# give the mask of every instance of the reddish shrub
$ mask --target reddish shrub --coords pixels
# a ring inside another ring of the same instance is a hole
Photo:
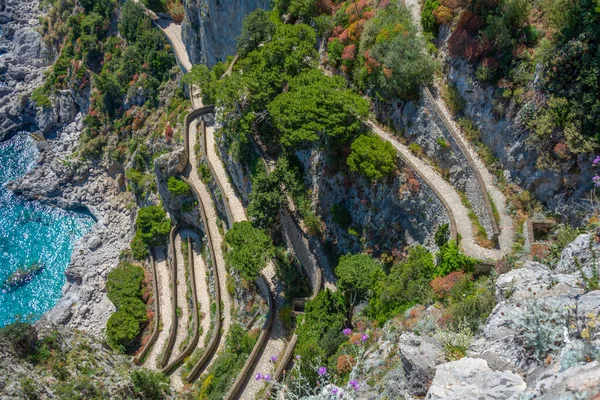
[[[384,9],[389,5],[390,1],[391,0],[381,0],[377,6],[377,8]]]
[[[461,271],[455,271],[443,277],[438,277],[432,280],[430,284],[436,296],[443,298],[450,294],[451,291],[455,284],[462,280],[467,274]]]
[[[363,19],[368,20],[374,17],[375,13],[374,11],[368,11],[364,13],[363,14]]]
[[[317,3],[317,9],[320,14],[332,14],[334,9],[334,5],[332,1],[333,0],[318,0]]]
[[[464,7],[468,5],[468,0],[440,0],[440,4],[453,10]]]
[[[354,366],[357,363],[355,358],[349,355],[342,355],[338,356],[337,363],[337,372],[340,374],[345,374],[351,372],[351,371]]]
[[[479,32],[479,31],[483,25],[483,20],[478,16],[474,14],[469,10],[464,10],[460,15],[457,25],[456,30],[465,30],[468,34],[473,35]]]
[[[554,152],[559,158],[564,159],[568,158],[570,155],[570,150],[567,144],[563,142],[560,142],[555,145],[553,150]]]
[[[339,36],[339,40],[344,44],[348,42],[349,38],[349,34],[347,29],[346,28]]]
[[[363,56],[364,56],[365,62],[365,66],[369,74],[373,73],[373,71],[381,66],[381,65],[378,61],[371,57],[370,56],[370,49],[369,49],[367,50],[366,50]]]
[[[456,29],[448,39],[448,49],[450,56],[455,57],[460,57],[464,56],[466,51],[467,47],[471,41],[471,39],[465,29]]]
[[[348,61],[352,61],[355,59],[356,53],[356,45],[354,44],[350,44],[345,47],[342,55],[342,59]]]
[[[169,123],[167,123],[164,133],[165,138],[167,141],[171,141],[173,137],[173,133],[174,133],[173,129]]]

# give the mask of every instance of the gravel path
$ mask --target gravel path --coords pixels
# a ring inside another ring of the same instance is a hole
[[[502,258],[510,249],[505,247],[500,250],[488,249],[478,246],[475,241],[471,222],[468,216],[468,211],[464,205],[455,189],[445,180],[430,166],[423,161],[412,154],[408,147],[400,143],[393,135],[377,126],[371,121],[367,121],[367,125],[382,139],[392,144],[395,148],[403,160],[419,175],[429,180],[441,194],[449,205],[455,216],[458,233],[462,236],[461,245],[465,254],[483,261],[496,261]],[[498,203],[498,208],[504,208],[505,203]]]
[[[158,369],[157,362],[168,338],[172,319],[171,296],[170,273],[165,254],[162,248],[155,249],[156,259],[156,267],[158,279],[158,287],[160,307],[160,319],[159,323],[162,328],[159,333],[158,337],[151,350],[144,364],[148,368],[154,370]]]
[[[475,167],[479,172],[485,185],[485,189],[492,199],[496,206],[500,219],[499,223],[500,233],[498,240],[501,249],[507,254],[511,249],[514,237],[513,224],[512,218],[506,212],[506,198],[499,188],[495,184],[495,177],[489,171],[479,156],[470,143],[464,136],[462,132],[450,114],[442,99],[433,97],[435,102],[446,118],[455,134],[469,154],[473,161]]]
[[[181,345],[188,336],[190,323],[189,319],[191,314],[190,306],[187,300],[187,295],[188,283],[186,279],[186,273],[184,261],[184,255],[181,250],[181,246],[182,242],[181,233],[177,233],[175,237],[175,249],[171,249],[175,252],[177,263],[177,305],[180,311],[180,315],[178,318],[178,327],[175,342],[171,356],[173,360],[182,350]]]
[[[285,349],[287,342],[285,338],[285,328],[276,314],[271,330],[269,339],[256,365],[250,374],[250,379],[240,395],[240,400],[254,400],[259,391],[265,386],[265,381],[257,381],[253,378],[257,373],[266,374],[273,374],[274,368],[277,368],[277,362],[273,363],[270,358],[274,356],[280,359]],[[283,287],[280,281],[277,279],[275,265],[270,261],[262,272],[270,287],[271,292],[274,293],[275,309],[277,314],[285,302],[283,295]]]
[[[192,166],[188,179],[190,183],[195,187],[199,194],[201,202],[207,217],[209,226],[208,229],[212,239],[219,277],[219,284],[221,292],[221,299],[223,304],[222,311],[223,320],[222,325],[222,337],[226,337],[231,325],[231,312],[233,301],[226,287],[226,281],[227,273],[221,245],[223,239],[217,226],[217,213],[210,193],[206,185],[200,180],[197,170],[198,160],[195,151],[190,151],[190,163]],[[190,137],[189,139],[190,149],[194,149],[197,141],[197,124],[193,122],[190,126]],[[225,344],[225,340],[221,340],[219,347],[220,350]]]
[[[221,159],[217,152],[213,125],[207,125],[206,128],[207,154],[208,162],[212,165],[217,176],[215,177],[219,182],[224,191],[223,195],[228,203],[231,211],[234,222],[238,222],[247,220],[245,209],[241,201],[235,192],[229,178]]]

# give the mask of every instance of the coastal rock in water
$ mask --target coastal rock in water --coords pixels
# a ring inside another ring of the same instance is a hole
[[[457,361],[446,363],[437,368],[436,374],[426,398],[428,400],[470,400],[489,399],[502,400],[517,399],[525,392],[526,384],[520,376],[510,371],[492,371],[484,359],[464,358]]]

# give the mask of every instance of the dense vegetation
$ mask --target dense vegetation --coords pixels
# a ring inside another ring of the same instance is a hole
[[[136,220],[136,233],[131,245],[131,247],[134,258],[141,260],[146,258],[148,254],[147,247],[161,246],[165,244],[171,228],[171,222],[167,217],[165,210],[160,206],[147,206],[139,209]]]
[[[126,262],[122,262],[108,274],[106,286],[108,297],[117,309],[110,317],[107,323],[106,330],[107,339],[111,346],[121,351],[130,350],[130,347],[138,337],[144,324],[147,320],[146,306],[142,299],[145,290],[142,284],[144,280],[144,272],[143,268]]]
[[[410,99],[419,98],[419,87],[432,82],[435,64],[431,57],[423,51],[425,43],[421,36],[417,34],[417,30],[412,20],[409,10],[398,2],[363,0],[361,1],[345,1],[335,8],[332,20],[333,29],[329,38],[328,53],[330,63],[338,68],[360,88],[380,99],[389,100],[395,98]]]
[[[557,169],[560,162],[571,158],[578,153],[591,152],[599,148],[600,85],[597,78],[597,72],[600,67],[600,29],[600,11],[593,0],[573,0],[532,1],[522,0],[483,1],[428,1],[433,7],[424,9],[422,19],[450,25],[455,15],[459,19],[448,43],[448,49],[451,56],[465,58],[476,67],[476,75],[479,80],[497,86],[499,96],[494,110],[499,114],[504,113],[506,101],[511,100],[521,107],[523,123],[533,131],[532,143],[542,148],[537,166],[544,169]],[[532,84],[536,75],[540,77],[539,88],[543,89],[543,96],[539,97]]]
[[[251,281],[255,280],[265,266],[268,260],[274,256],[274,248],[269,237],[261,229],[253,227],[250,221],[244,221],[235,223],[225,236],[225,241],[229,247],[229,251],[226,254],[226,259],[229,265],[240,274],[245,279]]]

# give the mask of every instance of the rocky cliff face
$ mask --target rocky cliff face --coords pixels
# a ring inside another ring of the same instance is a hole
[[[241,31],[244,16],[257,8],[268,8],[271,0],[184,0],[185,16],[182,26],[182,34],[190,59],[193,64],[203,63],[211,66],[220,61],[225,61],[227,57],[236,53],[236,39]]]
[[[442,313],[435,307],[407,312],[406,318],[421,315],[408,331],[405,326],[393,320],[384,328],[380,341],[365,354],[366,380],[375,383],[363,389],[359,398],[377,399],[383,394],[391,398],[413,398],[427,394],[425,399],[478,399],[483,398],[506,399],[532,398],[549,399],[592,399],[600,393],[600,330],[598,326],[600,315],[600,291],[595,280],[600,272],[598,257],[600,245],[596,236],[586,234],[580,236],[563,251],[561,259],[554,269],[535,262],[527,262],[521,267],[499,276],[496,282],[497,305],[489,317],[481,334],[472,341],[465,358],[445,363],[444,349],[436,334],[435,321]]]
[[[464,113],[475,123],[481,132],[483,141],[499,159],[505,169],[505,175],[524,188],[532,192],[549,208],[575,222],[586,216],[584,210],[581,206],[587,192],[593,187],[592,178],[596,173],[592,167],[593,154],[579,154],[576,158],[562,162],[557,171],[539,169],[536,165],[539,155],[538,149],[527,142],[530,133],[523,125],[522,120],[528,105],[524,104],[520,106],[513,101],[507,104],[500,114],[494,106],[497,102],[493,87],[480,84],[475,78],[473,69],[464,59],[449,59],[447,65],[447,79],[455,85],[465,101]],[[527,90],[536,90],[540,79],[535,79]]]
[[[17,0],[5,0],[4,6],[0,12],[0,140],[4,140],[9,135],[21,130],[27,130],[36,125],[36,111],[34,106],[29,102],[28,97],[34,89],[43,82],[43,73],[52,61],[50,54],[36,29],[39,24],[38,18],[41,14],[37,0],[24,2]]]

